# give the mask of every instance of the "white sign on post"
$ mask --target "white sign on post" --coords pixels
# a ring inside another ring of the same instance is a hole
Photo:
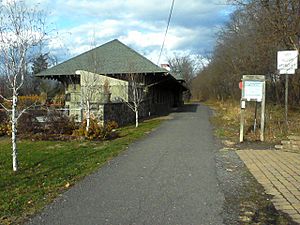
[[[295,74],[295,71],[298,67],[298,51],[296,50],[291,50],[289,51],[278,51],[277,54],[277,69],[279,70],[280,74]]]
[[[261,102],[263,97],[263,81],[257,81],[245,80],[244,83],[244,90],[243,95],[242,97],[248,101],[256,101]]]

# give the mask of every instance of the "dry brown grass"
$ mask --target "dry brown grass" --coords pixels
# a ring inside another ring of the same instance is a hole
[[[288,126],[286,126],[284,116],[284,106],[268,104],[266,107],[265,118],[265,142],[276,143],[284,139],[289,135],[300,135],[300,108],[290,108],[289,111]],[[239,137],[240,115],[240,107],[239,102],[235,101],[217,102],[213,102],[212,101],[205,103],[209,106],[214,110],[214,117],[211,119],[216,128],[216,133],[219,137],[229,139],[237,142]],[[254,133],[254,126],[255,104],[254,102],[247,102],[246,108],[245,123],[245,139],[251,141],[255,141],[259,140],[261,110],[259,105],[257,112],[257,129]]]

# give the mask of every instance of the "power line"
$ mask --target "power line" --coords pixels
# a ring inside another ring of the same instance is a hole
[[[170,23],[173,10],[174,6],[175,0],[172,0],[172,4],[170,10],[168,19],[167,26],[164,37],[160,52],[157,64],[159,64],[160,59],[161,57],[165,42],[166,38]]]

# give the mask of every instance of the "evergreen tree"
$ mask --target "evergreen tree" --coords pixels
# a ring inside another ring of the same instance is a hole
[[[39,73],[44,70],[48,68],[48,53],[44,53],[46,54],[40,54],[34,61],[32,67],[32,72],[34,75]]]

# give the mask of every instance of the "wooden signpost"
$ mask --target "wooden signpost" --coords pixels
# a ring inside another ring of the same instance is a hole
[[[240,142],[243,142],[244,138],[244,117],[246,106],[246,102],[255,101],[256,103],[255,115],[254,126],[255,131],[256,127],[257,102],[261,104],[261,115],[260,140],[264,142],[264,136],[265,114],[265,75],[244,75],[242,81],[239,85],[240,89],[242,89],[241,105],[240,132]],[[278,51],[277,56],[277,69],[279,70],[279,74],[285,75],[285,121],[288,125],[288,90],[289,74],[295,74],[295,71],[298,67],[298,50],[289,50],[287,51]]]
[[[260,140],[264,142],[264,136],[265,114],[265,76],[263,75],[244,75],[242,80],[242,84],[239,85],[242,90],[241,104],[240,133],[240,142],[244,142],[244,117],[246,106],[246,102],[255,101],[257,105],[257,103],[261,103],[261,117],[260,136]],[[256,114],[255,117],[254,129],[256,129]],[[256,109],[257,111],[257,107],[256,105]]]
[[[277,56],[277,69],[279,70],[279,74],[285,75],[285,122],[287,126],[288,124],[288,97],[289,75],[291,74],[295,74],[295,71],[298,67],[298,50],[289,50],[287,51],[278,51]]]

